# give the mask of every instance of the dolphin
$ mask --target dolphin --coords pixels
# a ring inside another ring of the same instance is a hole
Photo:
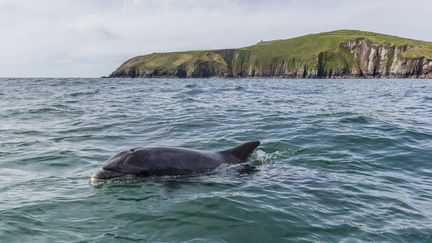
[[[216,168],[222,164],[237,164],[246,162],[253,151],[260,145],[260,141],[251,141],[230,149],[214,152],[197,150],[175,147],[159,147],[135,148],[122,151],[108,159],[102,169],[91,176],[91,183],[103,180],[115,179],[129,175],[140,177],[162,176],[169,175],[186,175],[210,171]]]

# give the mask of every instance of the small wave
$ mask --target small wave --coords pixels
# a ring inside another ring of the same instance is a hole
[[[99,89],[92,91],[75,92],[68,94],[70,96],[74,97],[86,95],[91,95],[99,93]]]
[[[45,108],[32,109],[28,110],[28,113],[31,114],[48,113],[60,113],[64,112],[64,110],[56,108],[43,107]]]
[[[319,118],[336,117],[341,117],[354,116],[358,115],[356,113],[348,112],[326,112],[324,113],[316,113],[312,114],[307,118]]]
[[[230,87],[223,87],[218,89],[218,91],[242,91],[246,89],[242,86],[232,86],[234,87],[228,86]]]
[[[64,134],[75,133],[80,133],[89,132],[102,131],[111,128],[116,128],[118,127],[120,123],[118,122],[114,122],[116,123],[106,124],[92,125],[73,127],[69,127],[66,129],[59,131],[60,132]],[[86,134],[84,135],[81,136],[90,136]]]
[[[198,86],[195,84],[189,84],[185,85],[185,88],[192,88]]]
[[[338,144],[343,144],[346,146],[357,146],[361,144],[366,147],[367,146],[371,146],[375,148],[375,149],[382,148],[386,148],[390,146],[396,146],[400,143],[399,142],[398,140],[391,136],[386,136],[366,134],[359,134],[349,133],[345,134],[338,134],[332,137],[333,140],[338,142]]]
[[[413,140],[414,141],[421,143],[423,142],[421,141],[427,141],[431,139],[432,139],[432,133],[426,131],[422,131],[411,129],[412,130],[408,130],[404,131],[403,135],[404,135],[408,138]]]
[[[109,237],[115,240],[126,241],[124,240],[129,241],[144,241],[147,239],[143,238],[134,238],[129,236],[125,236],[115,233],[104,233],[104,235]]]
[[[365,124],[369,122],[367,117],[360,115],[356,116],[354,116],[342,118],[340,120],[341,123],[356,123]]]
[[[65,100],[65,103],[79,103],[79,101],[77,100]]]
[[[193,90],[189,90],[185,92],[186,94],[190,95],[194,95],[198,94],[203,93],[203,91],[198,89],[191,89]]]

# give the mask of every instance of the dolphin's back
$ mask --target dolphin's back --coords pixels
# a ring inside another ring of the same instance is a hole
[[[157,147],[153,148],[147,148],[137,151],[137,158],[143,166],[145,164],[150,175],[179,175],[203,172],[214,169],[224,162],[223,157],[216,153],[182,148],[168,147]],[[141,154],[144,156],[139,156]]]

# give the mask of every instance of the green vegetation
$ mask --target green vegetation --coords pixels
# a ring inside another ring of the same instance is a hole
[[[424,58],[432,60],[432,43],[393,36],[354,30],[340,30],[336,31],[307,35],[290,39],[261,42],[254,45],[242,48],[229,50],[210,50],[164,53],[157,53],[133,58],[121,65],[111,76],[116,77],[128,76],[137,77],[168,76],[186,77],[231,76],[282,76],[292,73],[296,75],[303,70],[315,70],[320,74],[326,76],[335,72],[347,74],[360,67],[359,58],[342,45],[348,41],[353,41],[366,38],[370,47],[378,47],[383,46],[393,50],[386,60],[385,69],[389,71],[394,55],[394,47],[403,47],[404,51],[400,54],[400,58]]]

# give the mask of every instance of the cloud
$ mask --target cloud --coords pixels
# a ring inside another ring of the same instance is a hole
[[[432,41],[429,19],[429,10],[432,6],[432,2],[425,0],[410,1],[396,0],[285,0],[209,0],[205,1],[195,0],[43,0],[36,1],[13,0],[0,0],[0,76],[77,77],[97,77],[108,74],[128,58],[142,54],[165,51],[238,47],[249,45],[264,40],[288,38],[305,34],[340,29],[360,29]]]

